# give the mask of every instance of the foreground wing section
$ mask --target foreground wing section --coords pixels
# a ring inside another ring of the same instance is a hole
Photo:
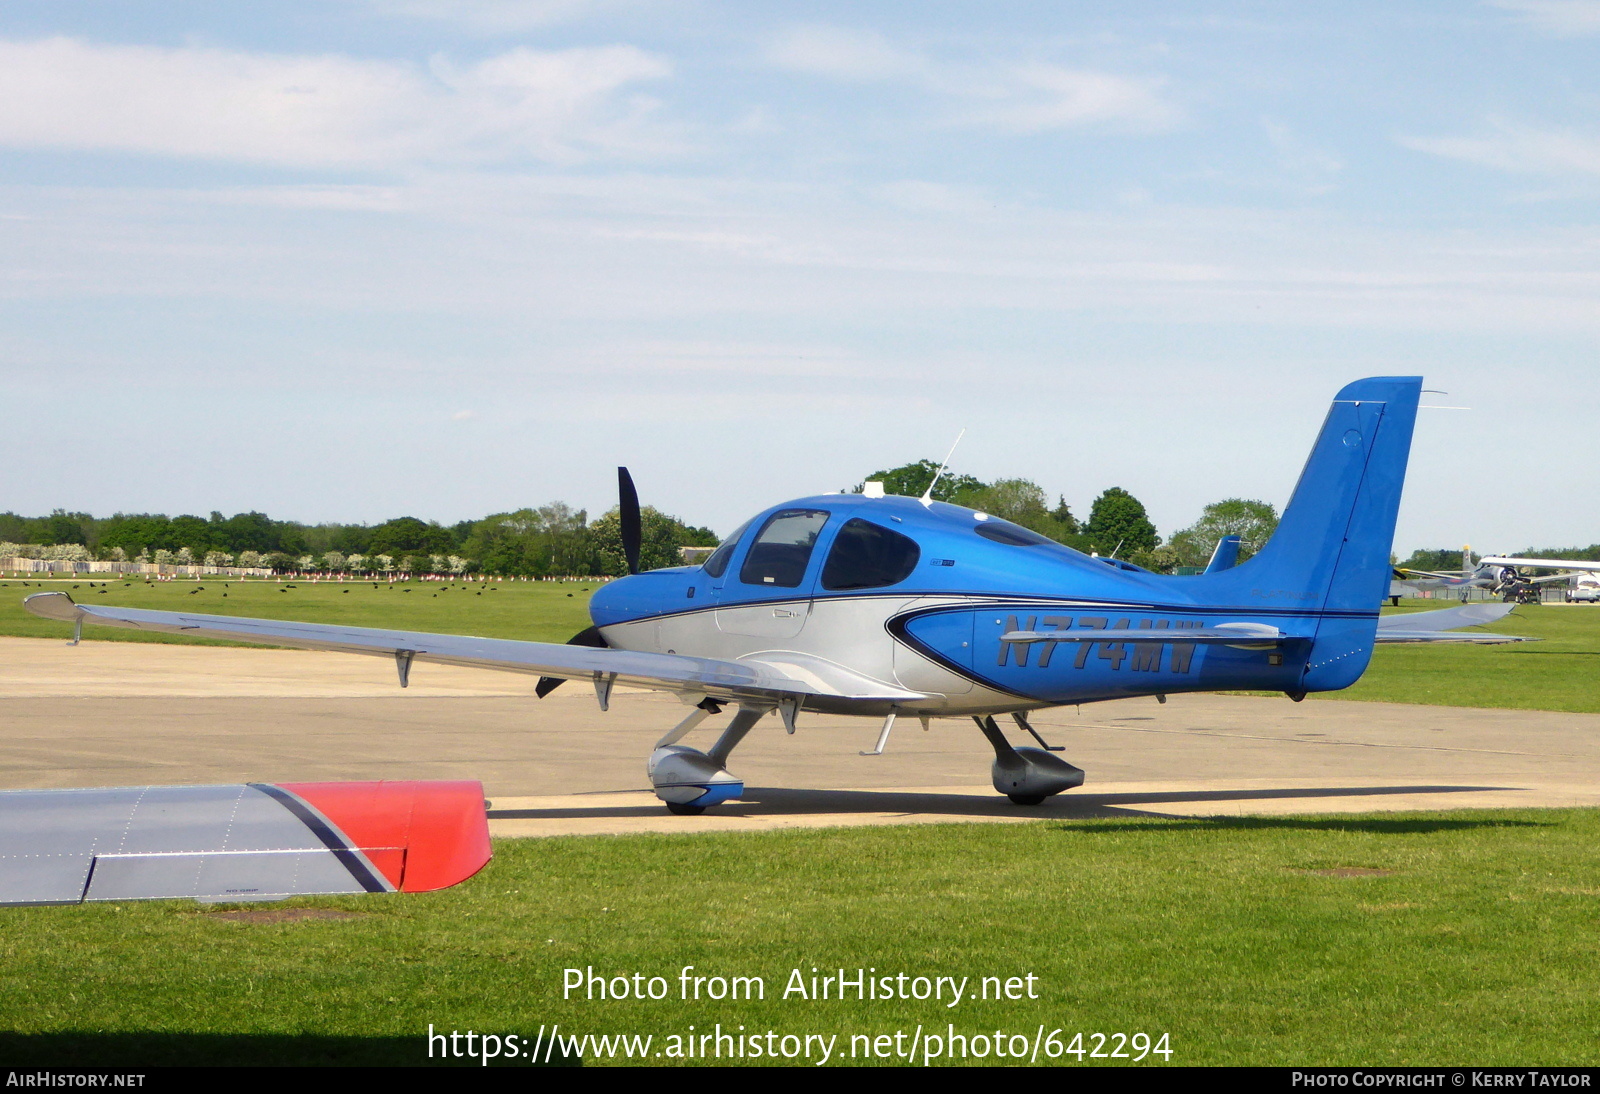
[[[920,694],[837,672],[831,679],[817,675],[803,679],[772,664],[755,661],[732,661],[565,644],[545,643],[126,608],[78,605],[66,593],[48,592],[28,596],[23,604],[33,614],[80,625],[85,622],[140,630],[182,634],[280,646],[394,657],[404,686],[413,661],[461,665],[572,679],[592,678],[604,695],[613,684],[705,694],[713,697],[773,702],[807,695],[898,702],[925,698]]]
[[[0,905],[59,904],[131,899],[190,898],[209,901],[275,900],[295,895],[430,891],[463,882],[484,866],[491,856],[482,785],[475,781],[276,784],[0,791]]]
[[[1461,631],[1456,629],[1498,622],[1516,608],[1515,604],[1483,602],[1435,611],[1380,616],[1376,637],[1378,643],[1450,642],[1461,643],[1492,644],[1539,640],[1535,638],[1472,631]]]

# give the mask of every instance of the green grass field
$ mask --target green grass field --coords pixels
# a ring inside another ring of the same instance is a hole
[[[411,582],[392,585],[382,582],[171,581],[147,584],[143,582],[51,581],[0,579],[0,635],[34,637],[70,637],[71,626],[33,616],[22,608],[23,598],[38,591],[64,591],[81,603],[195,612],[540,641],[563,642],[590,624],[586,602],[596,583],[510,582],[463,583]],[[206,640],[93,626],[86,628],[85,639],[93,640],[223,644]]]
[[[1594,713],[1600,708],[1600,607],[1585,605],[1527,605],[1485,630],[1541,638],[1539,642],[1486,646],[1416,645],[1378,646],[1369,670],[1356,685],[1342,692],[1325,693],[1322,698]],[[1448,604],[1401,610],[1426,610]]]
[[[651,1034],[651,1053],[670,1048],[669,1035],[745,1026],[747,1033],[839,1035],[833,1063],[850,1063],[851,1037],[927,1030],[1036,1035],[1036,1031],[1169,1034],[1172,1064],[1594,1064],[1600,1061],[1600,856],[1600,815],[1588,810],[1300,818],[1122,820],[797,831],[725,836],[648,836],[500,841],[495,861],[476,880],[436,895],[294,901],[294,906],[355,912],[352,918],[240,923],[188,902],[6,910],[0,948],[0,1056],[13,1065],[131,1066],[163,1062],[427,1062],[426,1027],[533,1037],[544,1023],[574,1034]],[[845,968],[936,977],[1035,977],[1036,999],[960,1003],[782,998],[792,970]],[[563,969],[591,967],[607,975],[662,976],[671,993],[661,1002],[562,1000]],[[683,965],[704,976],[762,976],[765,1000],[687,1002],[677,999]]]

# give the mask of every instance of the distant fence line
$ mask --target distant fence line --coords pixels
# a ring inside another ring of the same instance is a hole
[[[101,573],[146,574],[177,576],[196,576],[209,575],[242,577],[246,576],[273,577],[275,572],[267,568],[206,566],[202,564],[164,564],[101,560],[67,560],[12,557],[0,560],[0,569],[28,573]]]
[[[613,579],[609,575],[551,575],[535,577],[470,574],[439,574],[435,573],[296,571],[280,573],[269,568],[79,560],[51,560],[11,557],[0,559],[0,571],[25,573],[104,574],[150,575],[172,577],[236,577],[279,578],[316,581],[394,581],[413,580],[481,582],[486,581],[541,581],[563,583],[604,583]]]

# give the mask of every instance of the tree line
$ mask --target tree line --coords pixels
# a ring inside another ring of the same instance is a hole
[[[1405,569],[1439,572],[1461,571],[1464,563],[1464,551],[1442,549],[1417,549],[1399,566]],[[1592,544],[1586,547],[1534,548],[1530,547],[1517,551],[1504,552],[1509,557],[1524,557],[1589,561],[1600,561],[1600,544]],[[1477,552],[1474,557],[1482,557],[1483,552]]]
[[[43,518],[0,513],[0,555],[17,553],[45,557],[260,567],[282,572],[326,571],[341,572],[480,573],[510,576],[599,576],[626,573],[616,509],[591,522],[584,510],[557,503],[446,525],[406,516],[375,525],[281,521],[259,512],[210,516],[118,513],[106,518],[58,510]],[[646,507],[641,515],[644,534],[640,563],[650,568],[680,564],[684,546],[715,546],[715,533]]]
[[[259,512],[209,516],[117,513],[104,518],[58,510],[39,518],[0,513],[0,555],[14,549],[49,557],[257,566],[278,571],[473,573],[512,576],[600,576],[626,573],[617,509],[591,521],[585,510],[554,502],[449,525],[405,516],[375,525],[281,521]],[[1116,557],[1164,574],[1205,566],[1220,536],[1236,533],[1244,539],[1241,561],[1262,546],[1277,525],[1277,512],[1269,503],[1235,498],[1209,504],[1195,523],[1162,540],[1141,501],[1121,487],[1109,487],[1093,500],[1086,519],[1080,519],[1060,495],[1053,506],[1041,486],[1023,477],[984,482],[970,475],[945,472],[934,487],[933,497],[1012,521],[1083,552]],[[680,565],[682,547],[712,547],[719,539],[713,532],[645,506],[642,512],[641,566],[646,569]],[[921,497],[938,470],[938,463],[926,459],[869,475],[893,494]]]
[[[1123,487],[1109,487],[1092,502],[1087,520],[1079,520],[1061,494],[1053,507],[1041,486],[1025,478],[1005,478],[986,483],[966,474],[945,473],[934,484],[931,497],[1007,519],[1082,552],[1118,558],[1163,574],[1205,567],[1220,537],[1232,534],[1242,536],[1240,562],[1249,557],[1265,543],[1277,526],[1278,515],[1274,506],[1262,501],[1232,498],[1207,505],[1198,520],[1163,542],[1143,504]],[[922,497],[940,469],[936,462],[927,459],[874,473],[854,488],[859,494],[867,481],[882,481],[886,493]]]

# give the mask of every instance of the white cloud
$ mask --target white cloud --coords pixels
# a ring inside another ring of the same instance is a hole
[[[896,47],[881,35],[874,32],[824,26],[791,27],[768,48],[768,60],[782,68],[838,79],[865,81],[932,75],[931,66],[915,53]]]
[[[661,153],[670,143],[648,123],[654,101],[620,94],[630,84],[667,77],[672,70],[664,60],[628,45],[541,52],[520,47],[468,66],[437,59],[426,71],[401,62],[364,60],[335,55],[281,55],[210,49],[96,45],[64,37],[30,42],[0,41],[0,145],[106,150],[305,167],[381,167],[430,162],[575,161],[594,157]]]
[[[425,19],[456,24],[478,32],[494,34],[528,30],[581,19],[599,11],[628,5],[626,0],[356,0],[364,6],[387,16]]]
[[[1517,13],[1528,23],[1541,30],[1562,37],[1573,37],[1600,33],[1600,0],[1491,0],[1492,6]]]
[[[993,106],[958,113],[956,121],[977,124],[991,124],[1012,132],[1025,133],[1100,124],[1111,124],[1141,128],[1164,128],[1177,120],[1180,112],[1161,95],[1161,81],[1133,78],[1031,62],[1001,72],[993,84],[973,91],[993,100]]]
[[[468,409],[453,412],[450,420],[459,422],[474,420],[477,416],[475,411]]]
[[[1035,61],[992,60],[976,63],[940,62],[921,52],[903,47],[874,32],[824,26],[791,27],[768,48],[767,60],[781,68],[837,80],[910,82],[945,100],[946,122],[1026,133],[1095,125],[1164,129],[1178,119],[1181,113],[1164,95],[1160,79],[1131,77]]]
[[[1487,134],[1471,137],[1397,138],[1402,145],[1416,150],[1510,172],[1567,175],[1600,175],[1600,140],[1591,135],[1560,129],[1541,129],[1500,119],[1489,119]]]

